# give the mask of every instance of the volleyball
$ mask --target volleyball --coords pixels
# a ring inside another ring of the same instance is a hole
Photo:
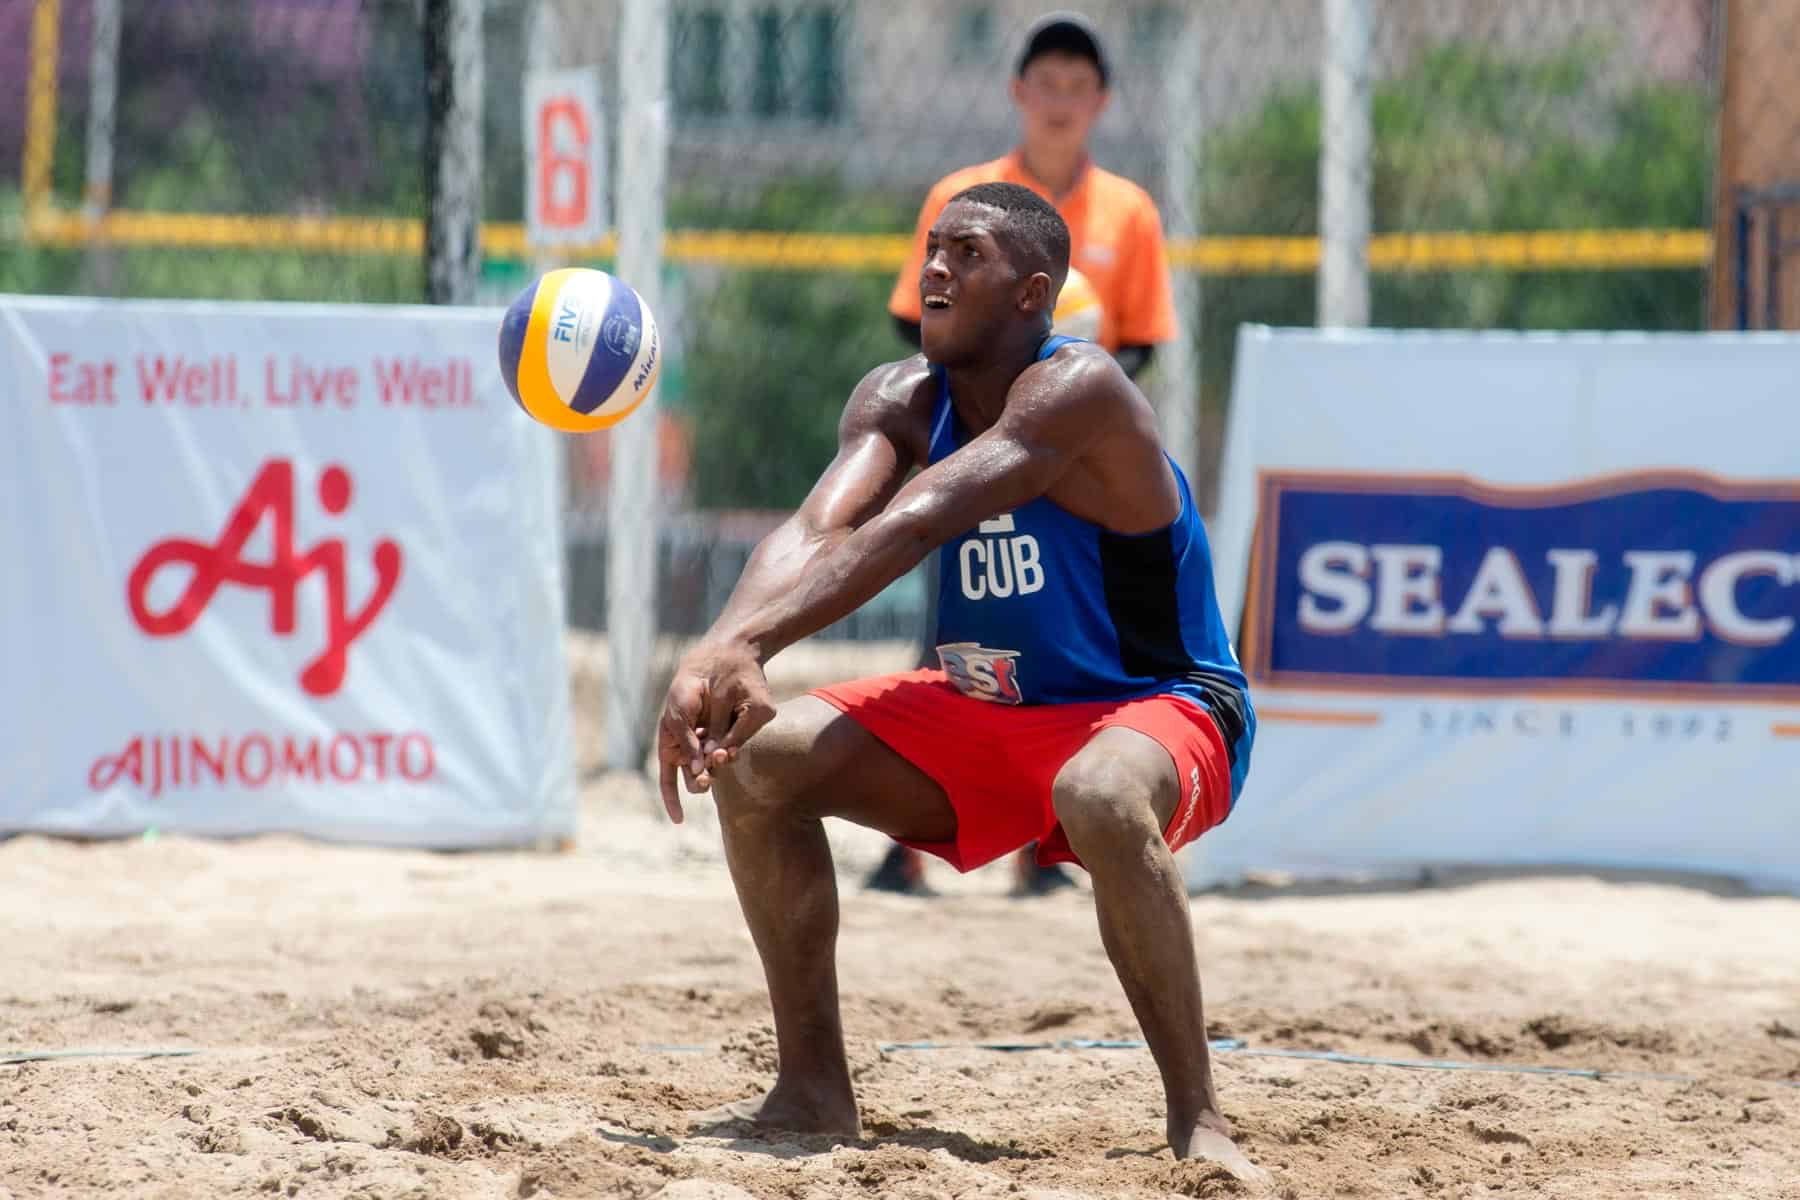
[[[1053,334],[1095,340],[1099,339],[1103,315],[1103,307],[1098,294],[1089,279],[1071,265],[1053,311]]]
[[[661,368],[660,337],[653,315],[636,291],[617,277],[599,269],[569,268],[548,271],[518,294],[506,311],[500,326],[498,351],[503,377],[514,399],[525,412],[543,424],[567,432],[592,432],[618,423],[638,407],[654,387]]]

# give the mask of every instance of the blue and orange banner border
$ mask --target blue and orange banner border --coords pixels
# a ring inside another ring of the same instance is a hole
[[[1253,531],[1240,649],[1242,661],[1253,686],[1386,696],[1651,700],[1778,704],[1800,703],[1800,684],[1696,684],[1681,682],[1544,678],[1491,678],[1349,674],[1273,669],[1272,662],[1277,550],[1283,494],[1301,491],[1455,496],[1493,507],[1535,508],[1608,498],[1658,488],[1688,489],[1720,500],[1800,502],[1800,480],[1732,480],[1701,470],[1663,468],[1619,471],[1551,485],[1507,485],[1488,483],[1464,474],[1326,471],[1277,469],[1258,471],[1256,520]]]

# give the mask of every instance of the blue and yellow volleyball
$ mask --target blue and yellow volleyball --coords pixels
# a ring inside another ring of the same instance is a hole
[[[1053,334],[1083,338],[1092,341],[1099,341],[1104,319],[1104,308],[1098,292],[1089,279],[1071,265],[1053,311]]]
[[[662,364],[659,332],[652,313],[634,288],[607,272],[587,267],[550,270],[521,292],[509,306],[501,323],[498,348],[502,374],[514,399],[525,412],[543,424],[567,432],[592,432],[619,423],[642,403],[656,383]]]

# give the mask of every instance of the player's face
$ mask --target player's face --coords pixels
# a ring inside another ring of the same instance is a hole
[[[979,357],[994,346],[996,336],[1018,303],[1021,279],[995,234],[1001,213],[984,205],[957,202],[947,205],[928,234],[925,260],[921,274],[921,346],[929,362],[956,366]]]
[[[1084,148],[1092,126],[1104,110],[1108,93],[1102,85],[1098,68],[1090,59],[1063,52],[1050,52],[1033,59],[1011,85],[1013,99],[1021,115],[1022,135],[1028,148],[1072,152]]]

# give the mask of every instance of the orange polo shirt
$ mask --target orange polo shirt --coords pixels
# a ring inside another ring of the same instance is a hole
[[[1104,311],[1099,341],[1111,352],[1124,345],[1151,345],[1173,339],[1177,328],[1160,216],[1148,193],[1131,181],[1089,163],[1068,195],[1058,204],[1047,188],[1027,172],[1016,150],[1001,158],[965,168],[943,178],[933,187],[922,206],[909,259],[898,276],[888,307],[893,315],[915,322],[921,319],[919,284],[929,229],[952,195],[982,181],[1022,184],[1054,204],[1071,231],[1071,263],[1089,279],[1100,296]]]

